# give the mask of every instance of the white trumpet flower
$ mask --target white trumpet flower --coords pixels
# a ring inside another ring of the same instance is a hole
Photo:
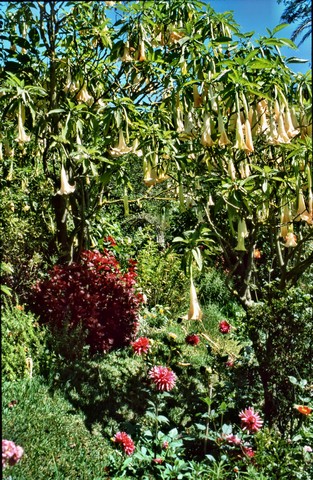
[[[75,190],[75,185],[71,186],[68,181],[67,175],[64,167],[62,163],[61,174],[61,187],[57,194],[64,195],[69,195],[69,194],[74,192]]]

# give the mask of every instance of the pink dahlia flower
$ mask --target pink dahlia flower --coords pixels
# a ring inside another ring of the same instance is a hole
[[[124,451],[127,455],[131,455],[134,452],[135,448],[134,442],[128,434],[124,432],[117,432],[114,436],[113,441],[118,444],[121,444]]]
[[[224,320],[219,323],[219,331],[223,334],[227,334],[229,333],[231,329],[231,325],[225,320]]]
[[[154,367],[150,369],[149,374],[148,374],[150,378],[156,386],[158,390],[165,391],[163,390],[169,391],[173,389],[175,385],[177,378],[174,372],[170,369],[166,367],[160,366],[154,366]]]
[[[254,450],[250,447],[243,446],[242,449],[243,452],[246,456],[251,458],[255,456],[255,454]]]
[[[249,408],[244,410],[239,413],[239,417],[241,418],[241,425],[243,430],[247,430],[250,433],[254,433],[258,431],[262,426],[263,422],[258,413],[254,412],[253,408],[249,407]]]
[[[236,445],[240,445],[241,443],[241,439],[236,435],[230,434],[225,437],[226,441],[230,444]]]
[[[188,334],[185,339],[186,343],[190,345],[195,346],[199,344],[200,340],[199,336],[195,334]]]
[[[23,448],[19,446],[15,445],[16,444],[12,441],[7,440],[3,439],[2,442],[2,468],[5,469],[8,465],[12,466],[19,462],[24,452]]]
[[[146,337],[141,337],[139,338],[131,344],[134,352],[137,355],[141,355],[147,353],[151,347],[150,340]]]

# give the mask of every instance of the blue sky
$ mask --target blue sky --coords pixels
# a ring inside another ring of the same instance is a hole
[[[208,2],[215,11],[221,13],[227,11],[233,11],[234,19],[240,25],[242,33],[254,31],[255,33],[253,38],[257,38],[261,35],[267,35],[266,27],[272,30],[276,26],[281,23],[280,18],[285,7],[283,4],[278,4],[276,0],[208,0]],[[312,39],[310,36],[297,50],[286,48],[281,49],[282,54],[288,57],[296,57],[310,60],[308,64],[289,64],[292,71],[305,73],[312,66],[312,49],[311,45]],[[297,25],[293,24],[276,33],[276,37],[281,37],[290,38],[292,33],[295,29]]]

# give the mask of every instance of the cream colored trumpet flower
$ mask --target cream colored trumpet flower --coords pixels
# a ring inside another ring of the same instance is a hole
[[[278,132],[277,143],[290,143],[290,140],[286,132],[284,124],[283,116],[281,112],[278,118]]]
[[[122,130],[120,130],[119,133],[119,140],[118,145],[114,147],[109,150],[110,155],[114,157],[118,157],[122,155],[126,154],[132,151],[132,147],[127,147]]]
[[[200,140],[202,145],[205,146],[210,147],[214,145],[214,142],[211,137],[211,122],[210,117],[207,113],[204,118],[203,130],[202,131],[201,140]]]
[[[269,133],[267,137],[267,142],[272,145],[276,145],[278,142],[278,134],[274,117],[274,115],[270,114],[270,115]]]
[[[139,143],[137,138],[136,138],[133,143],[132,150],[133,153],[139,157],[142,157],[143,155],[143,151],[140,149],[138,150]]]
[[[232,159],[230,158],[229,158],[227,167],[229,176],[231,177],[232,181],[235,181],[236,179],[236,170]]]
[[[299,134],[299,130],[295,129],[292,121],[290,109],[287,105],[285,110],[284,117],[284,125],[286,133],[289,138],[293,138],[295,136]]]
[[[247,150],[247,146],[246,146],[244,138],[242,125],[240,117],[240,116],[237,112],[236,125],[236,141],[234,147],[236,149],[243,150]]]
[[[82,88],[80,90],[76,95],[76,100],[80,103],[85,103],[89,105],[91,105],[93,101],[93,97],[88,93],[85,83]]]
[[[133,60],[132,56],[130,55],[130,51],[129,42],[127,41],[124,46],[123,56],[121,57],[121,61],[124,62],[129,62]]]
[[[285,243],[284,245],[286,248],[295,247],[297,246],[297,239],[296,235],[292,232],[288,232],[285,238]]]
[[[310,218],[310,215],[308,211],[307,210],[305,203],[303,192],[300,189],[298,197],[298,207],[295,220],[297,221],[301,221],[302,220],[308,222]]]
[[[253,152],[254,151],[254,147],[252,137],[251,127],[250,123],[248,119],[246,119],[245,124],[245,139],[246,151],[248,154]]]
[[[187,316],[188,320],[201,320],[203,314],[201,310],[196,291],[192,278],[191,277],[190,292],[190,307]]]
[[[61,186],[60,190],[58,190],[57,194],[64,195],[69,195],[69,194],[74,192],[75,190],[75,185],[71,186],[68,181],[67,175],[64,167],[62,163],[61,174]]]
[[[266,114],[268,110],[267,105],[268,104],[263,102],[265,101],[262,101],[257,104],[257,110],[259,118],[260,125],[260,129],[261,133],[265,133],[268,129],[269,128],[268,125]]]
[[[275,99],[274,103],[274,107],[275,121],[277,122],[279,117],[281,109],[280,111],[280,108],[279,103],[277,99]]]
[[[219,110],[218,117],[218,131],[220,134],[220,136],[218,142],[219,146],[225,146],[231,143],[227,136],[224,126],[223,122],[223,118]]]
[[[203,102],[202,100],[202,96],[199,94],[197,85],[194,84],[193,87],[193,91],[194,107],[197,108],[201,106]]]
[[[19,105],[18,120],[18,137],[14,140],[17,142],[21,145],[26,142],[29,142],[30,140],[30,136],[28,136],[25,132],[23,122],[23,108],[21,104]]]
[[[139,43],[138,60],[140,61],[144,61],[146,60],[145,49],[145,44],[143,38]]]
[[[240,251],[246,251],[245,245],[244,241],[247,236],[248,238],[248,231],[246,225],[246,223],[244,219],[240,219],[238,223],[237,242],[237,246],[236,244],[235,250]]]
[[[144,177],[144,182],[147,187],[156,185],[157,181],[157,179],[156,166],[151,165],[151,161],[150,163],[147,159],[144,159],[143,163]]]
[[[0,146],[0,161],[3,160],[3,145],[1,141]]]
[[[189,112],[184,115],[184,129],[181,133],[180,138],[188,140],[189,139],[194,137],[195,129],[195,127],[193,121],[192,112]]]

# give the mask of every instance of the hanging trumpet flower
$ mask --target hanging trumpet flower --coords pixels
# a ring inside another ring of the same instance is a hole
[[[287,104],[286,107],[284,117],[284,125],[286,133],[289,138],[293,138],[295,136],[299,134],[299,130],[295,129],[292,121],[290,109],[289,108]]]
[[[145,44],[143,39],[141,39],[139,43],[138,58],[139,61],[144,61],[146,60],[145,49]]]
[[[19,102],[18,121],[18,137],[14,140],[16,141],[20,144],[31,141],[30,140],[30,136],[26,135],[24,128],[24,123],[23,125],[25,114],[24,106],[20,103]]]
[[[247,231],[246,223],[244,219],[240,219],[238,223],[237,243],[235,250],[240,251],[246,251],[245,245],[244,241],[247,236],[248,238],[248,229]]]
[[[297,246],[297,239],[296,235],[292,232],[288,232],[285,238],[285,243],[284,245],[286,248],[295,247]]]
[[[75,185],[73,186],[70,185],[68,181],[67,175],[63,165],[62,163],[61,174],[61,187],[57,194],[64,195],[69,195],[69,194],[74,192],[75,190]]]
[[[237,113],[236,124],[236,141],[234,147],[236,149],[243,150],[247,150],[247,147],[245,143],[242,126],[241,122],[240,115],[241,114]]]
[[[201,310],[196,291],[193,281],[193,280],[191,276],[190,293],[190,307],[188,313],[188,317],[187,315],[188,320],[201,320],[203,314]]]
[[[80,103],[85,103],[89,105],[91,105],[93,101],[93,97],[88,93],[85,83],[82,88],[80,90],[76,95],[76,100]]]
[[[281,212],[281,221],[280,236],[284,238],[287,236],[289,230],[289,226],[292,222],[292,218],[290,210],[288,203],[286,203],[282,209]]]
[[[252,137],[251,126],[249,121],[248,118],[245,121],[245,138],[246,152],[249,154],[253,152],[254,151],[254,147]]]
[[[275,117],[273,113],[270,113],[270,120],[269,129],[269,133],[267,137],[267,143],[273,145],[277,145],[275,144],[279,143],[278,138],[278,134],[275,121],[276,114],[275,112]]]
[[[224,126],[223,122],[223,118],[221,113],[219,110],[218,115],[218,131],[220,134],[220,136],[218,142],[219,146],[225,146],[231,143],[227,136]]]
[[[118,145],[112,148],[111,148],[109,152],[111,156],[116,157],[129,153],[132,149],[131,147],[127,147],[122,130],[120,130],[119,133],[119,141]]]
[[[197,108],[201,106],[202,104],[202,96],[199,94],[197,85],[194,84],[193,87],[193,91],[194,107]]]
[[[303,221],[308,222],[310,218],[310,215],[308,211],[307,210],[305,203],[303,192],[300,189],[298,197],[298,207],[296,215],[295,221]]]
[[[206,114],[204,118],[204,123],[201,137],[201,141],[200,139],[202,145],[210,147],[214,145],[214,142],[211,137],[211,122],[210,118],[208,114]]]
[[[236,171],[235,166],[232,159],[230,158],[229,157],[227,167],[229,176],[231,177],[232,181],[235,181],[236,179]]]
[[[145,185],[149,187],[149,186],[153,186],[156,185],[157,181],[157,176],[156,165],[152,165],[150,161],[145,158],[143,161],[144,181]]]
[[[121,57],[121,61],[124,62],[129,62],[133,60],[132,56],[130,55],[130,51],[129,42],[127,41],[124,46],[123,56]]]
[[[280,113],[278,117],[278,135],[277,142],[280,143],[290,143],[290,140],[287,134],[285,129],[282,111],[280,111]]]
[[[268,129],[268,126],[266,114],[267,114],[268,110],[267,102],[264,99],[257,104],[257,110],[259,118],[260,125],[260,129],[261,133],[265,133]]]

